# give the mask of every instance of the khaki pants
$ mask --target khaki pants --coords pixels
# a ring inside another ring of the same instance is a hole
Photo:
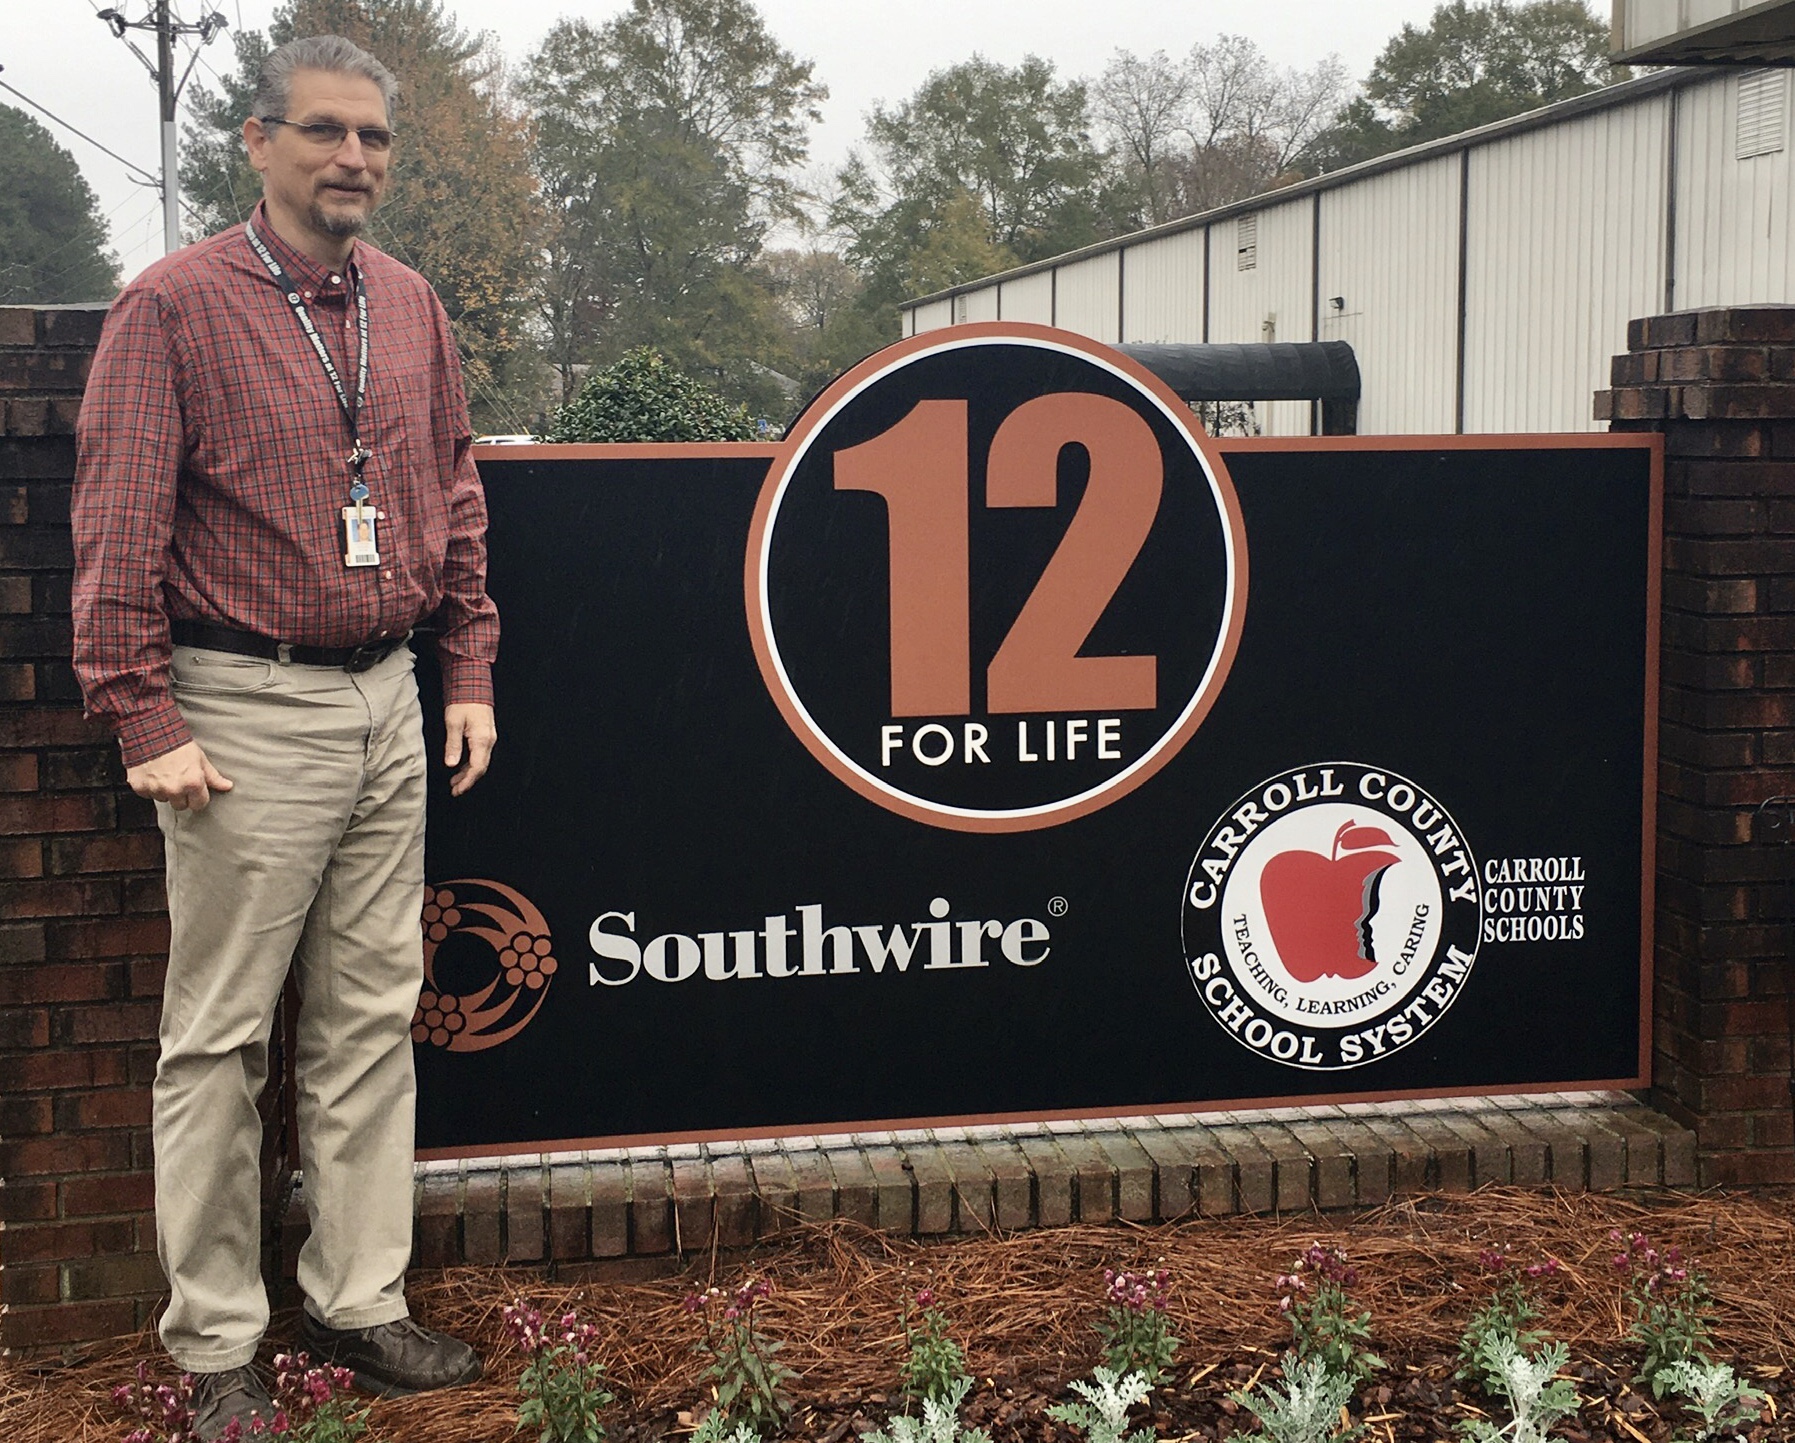
[[[361,675],[177,646],[172,667],[174,697],[208,758],[236,786],[198,813],[157,806],[166,846],[171,939],[153,1109],[158,1248],[173,1296],[159,1328],[170,1357],[184,1371],[218,1371],[250,1362],[269,1318],[259,1267],[261,1124],[257,1113],[274,1010],[292,964],[301,994],[295,1060],[300,1147],[311,1233],[297,1264],[309,1311],[331,1327],[365,1327],[407,1316],[402,1277],[411,1252],[415,1085],[409,1029],[420,988],[425,760],[411,653],[404,647]]]

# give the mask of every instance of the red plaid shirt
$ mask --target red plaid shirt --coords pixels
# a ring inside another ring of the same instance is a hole
[[[392,636],[431,618],[448,702],[489,702],[499,618],[485,591],[485,502],[475,467],[458,356],[442,305],[420,275],[360,240],[351,260],[366,286],[370,323],[370,374],[361,416],[370,504],[378,509],[379,567],[347,568],[341,508],[349,503],[351,436],[334,388],[288,304],[237,225],[154,264],[123,290],[107,318],[80,409],[73,513],[75,664],[89,711],[117,732],[126,766],[157,757],[191,740],[169,690],[170,619],[199,619],[298,644],[343,647]],[[355,384],[356,318],[347,272],[331,272],[284,244],[258,208],[255,228],[300,289],[352,397]]]

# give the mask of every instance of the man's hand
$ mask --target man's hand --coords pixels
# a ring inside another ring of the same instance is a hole
[[[452,796],[461,796],[486,773],[497,735],[493,707],[477,703],[449,704],[445,709],[446,743],[444,761],[450,767],[460,766],[451,779],[450,787]],[[463,763],[464,742],[467,757]]]
[[[127,782],[136,795],[168,804],[176,811],[202,810],[209,804],[211,792],[229,792],[234,784],[215,769],[197,742],[190,741],[172,751],[127,769]]]

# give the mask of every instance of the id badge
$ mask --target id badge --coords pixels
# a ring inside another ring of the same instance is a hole
[[[351,568],[377,566],[380,562],[377,540],[375,510],[370,507],[344,506],[342,510],[345,538],[345,565]]]

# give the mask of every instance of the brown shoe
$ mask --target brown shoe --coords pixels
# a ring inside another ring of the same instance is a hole
[[[265,1421],[272,1420],[275,1411],[267,1390],[250,1365],[218,1372],[191,1374],[192,1390],[190,1405],[193,1412],[192,1432],[204,1443],[212,1443],[224,1435],[234,1419],[246,1432],[251,1420],[258,1415]]]
[[[386,1399],[470,1383],[482,1376],[483,1364],[478,1354],[466,1344],[446,1335],[427,1330],[408,1318],[360,1329],[330,1329],[304,1311],[299,1330],[299,1344],[310,1356],[313,1364],[328,1364],[352,1370],[356,1388]]]

